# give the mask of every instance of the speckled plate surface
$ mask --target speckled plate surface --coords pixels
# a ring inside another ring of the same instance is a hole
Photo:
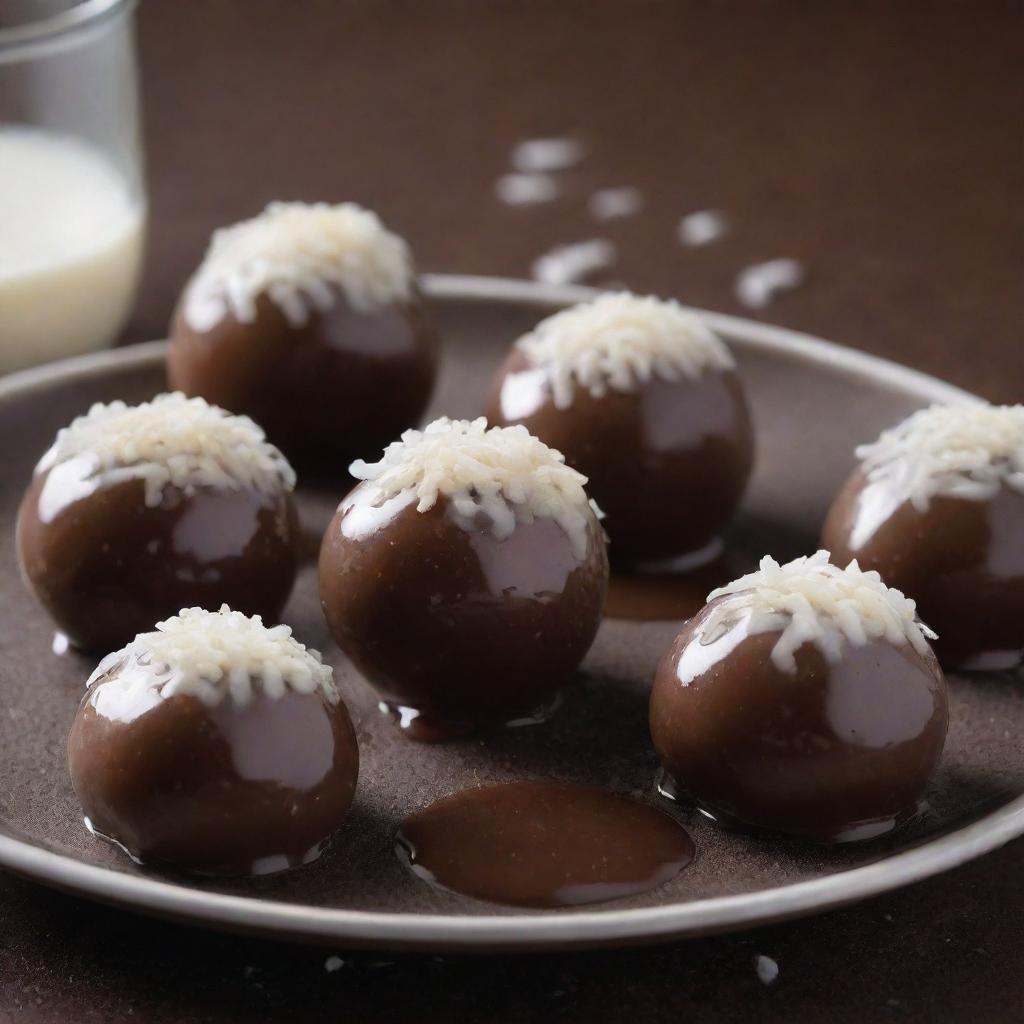
[[[607,621],[558,715],[542,725],[432,747],[404,740],[378,711],[373,695],[331,644],[318,606],[314,565],[306,565],[284,617],[302,641],[322,649],[334,663],[359,734],[363,766],[354,810],[320,862],[280,877],[212,883],[143,870],[85,832],[65,769],[65,738],[93,662],[76,654],[54,655],[52,625],[20,586],[12,542],[17,505],[34,464],[57,429],[97,400],[140,401],[163,389],[162,344],[156,343],[67,362],[0,380],[0,865],[53,886],[134,909],[217,927],[312,942],[397,949],[486,951],[619,945],[729,930],[824,910],[915,881],[979,855],[1024,832],[1024,685],[1015,677],[951,678],[951,726],[946,751],[923,812],[904,832],[864,845],[834,849],[724,832],[680,808],[699,851],[694,865],[665,886],[637,897],[577,910],[523,912],[432,889],[406,871],[393,852],[393,836],[401,817],[431,800],[471,785],[526,777],[587,782],[652,800],[656,764],[646,727],[647,694],[655,663],[679,626]],[[973,400],[957,388],[902,367],[787,331],[709,313],[708,319],[734,346],[751,399],[758,432],[758,466],[733,538],[744,549],[787,558],[812,550],[830,497],[851,466],[853,446],[928,402]],[[432,414],[477,414],[491,373],[511,341],[544,314],[593,294],[584,288],[550,288],[499,280],[436,276],[427,281],[446,339],[446,356]],[[302,491],[299,504],[308,530],[321,530],[346,485],[340,475],[335,493]]]

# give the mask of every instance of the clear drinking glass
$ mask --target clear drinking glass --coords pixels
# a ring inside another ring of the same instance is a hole
[[[138,89],[133,27],[135,0],[0,0],[0,373],[106,346],[117,336],[131,307],[139,277],[146,209],[140,143]]]

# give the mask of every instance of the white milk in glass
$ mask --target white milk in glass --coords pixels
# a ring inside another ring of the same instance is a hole
[[[98,348],[111,342],[123,323],[134,294],[141,259],[144,213],[130,186],[100,151],[77,139],[39,129],[0,125],[0,373]]]

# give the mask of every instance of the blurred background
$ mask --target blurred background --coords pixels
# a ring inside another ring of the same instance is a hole
[[[692,304],[774,321],[898,359],[1005,402],[1024,394],[1024,362],[1018,355],[1024,276],[1024,21],[1021,3],[685,2],[678,0],[302,0],[209,0],[203,4],[147,0],[138,11],[152,227],[141,300],[127,332],[134,339],[162,336],[178,291],[216,226],[256,213],[271,198],[355,200],[379,211],[387,223],[409,238],[424,270],[529,277],[536,259],[554,247],[597,239],[614,245],[616,260],[590,279],[670,295]],[[549,137],[575,140],[583,149],[578,163],[553,173],[558,194],[548,201],[514,206],[498,196],[518,142]],[[756,310],[736,296],[744,268],[780,259],[799,261],[799,282]],[[722,212],[721,237],[696,245],[680,241],[680,219],[705,210]],[[590,205],[597,189],[634,189],[632,214],[600,220]]]

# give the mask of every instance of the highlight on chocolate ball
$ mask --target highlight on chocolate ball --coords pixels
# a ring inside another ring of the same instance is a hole
[[[169,386],[257,420],[276,444],[301,466],[339,473],[351,458],[382,446],[406,428],[418,425],[434,387],[438,357],[438,335],[422,295],[407,242],[386,228],[376,214],[353,203],[274,202],[255,218],[217,230],[199,267],[186,284],[173,317],[167,359]]]
[[[267,626],[224,605],[217,613],[188,607],[104,658],[91,675],[68,739],[68,762],[72,782],[89,831],[119,847],[139,864],[211,875],[258,875],[278,872],[314,862],[344,819],[354,797],[359,766],[356,736],[331,670],[317,652],[299,643],[285,625]]]
[[[58,630],[72,646],[95,652],[121,645],[183,607],[231,605],[237,610],[278,621],[296,578],[299,530],[293,493],[297,477],[288,461],[250,418],[232,415],[200,399],[172,392],[132,407],[121,401],[96,404],[61,430],[38,464],[19,507],[16,532],[17,551],[23,578]]]
[[[605,536],[583,476],[523,426],[489,428],[483,418],[472,421],[439,418],[420,431],[406,431],[376,462],[356,461],[350,471],[360,482],[342,502],[324,537],[319,563],[321,603],[334,640],[379,693],[382,705],[410,735],[423,739],[440,739],[506,723],[546,718],[590,647],[601,623],[608,577]]]
[[[936,651],[946,669],[989,671],[1016,669],[1024,656],[1024,406],[938,405],[919,411],[855,450],[859,464],[835,497],[823,527],[822,541],[838,563],[855,558],[864,567],[877,570],[886,582],[914,597],[923,618],[937,630]]]
[[[843,569],[830,563],[827,550],[781,565],[766,555],[758,570],[711,593],[704,609],[684,626],[659,665],[650,700],[650,729],[663,769],[660,790],[669,799],[693,803],[708,818],[723,826],[789,834],[821,843],[855,842],[885,835],[914,816],[944,749],[948,720],[947,684],[931,646],[936,634],[918,619],[914,602],[853,561]]]

